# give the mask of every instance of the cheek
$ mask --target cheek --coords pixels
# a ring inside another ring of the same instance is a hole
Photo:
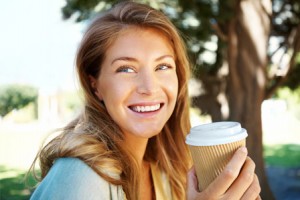
[[[164,79],[164,83],[163,84],[168,92],[168,93],[171,98],[176,100],[178,93],[178,81],[177,76],[173,76],[173,77],[170,78],[170,77]]]
[[[128,87],[129,89],[128,83],[121,83],[120,81],[116,80],[112,81],[103,81],[100,88],[101,92],[102,96],[101,94],[103,100],[107,106],[116,106],[120,104],[128,95]]]

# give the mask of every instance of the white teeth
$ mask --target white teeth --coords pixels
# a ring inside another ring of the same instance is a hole
[[[160,104],[156,104],[158,105],[148,106],[133,106],[132,109],[133,110],[137,112],[146,112],[155,111],[159,109],[160,108]]]

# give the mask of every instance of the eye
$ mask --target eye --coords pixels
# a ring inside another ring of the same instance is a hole
[[[165,70],[173,68],[172,65],[164,63],[163,63],[159,65],[158,65],[156,69],[157,70]]]
[[[119,67],[116,71],[116,72],[127,73],[134,73],[135,71],[132,67],[126,66],[123,66]]]

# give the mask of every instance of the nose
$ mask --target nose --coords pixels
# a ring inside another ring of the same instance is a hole
[[[155,76],[155,72],[144,71],[139,73],[137,89],[137,93],[144,95],[151,95],[155,94],[158,90],[159,86],[159,81],[157,77]]]

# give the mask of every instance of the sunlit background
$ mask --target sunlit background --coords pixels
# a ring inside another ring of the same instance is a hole
[[[44,138],[54,129],[62,126],[80,111],[81,98],[78,92],[78,87],[74,70],[74,60],[77,48],[85,28],[84,23],[76,23],[72,20],[62,20],[61,7],[65,4],[65,0],[53,0],[49,1],[33,0],[22,1],[18,0],[1,1],[0,21],[1,25],[0,38],[0,87],[13,84],[32,87],[37,93],[37,103],[31,103],[20,109],[15,109],[0,119],[0,199],[27,199],[33,190],[25,186],[22,181],[25,173],[29,168]],[[283,169],[287,168],[296,169],[289,172],[296,180],[293,186],[300,190],[300,104],[300,92],[296,93],[285,88],[278,91],[278,97],[264,102],[262,106],[263,134],[265,151],[264,153],[267,166],[274,166]],[[200,111],[192,108],[192,124],[195,125],[212,121],[209,116],[199,116]],[[285,158],[289,155],[289,159]]]

